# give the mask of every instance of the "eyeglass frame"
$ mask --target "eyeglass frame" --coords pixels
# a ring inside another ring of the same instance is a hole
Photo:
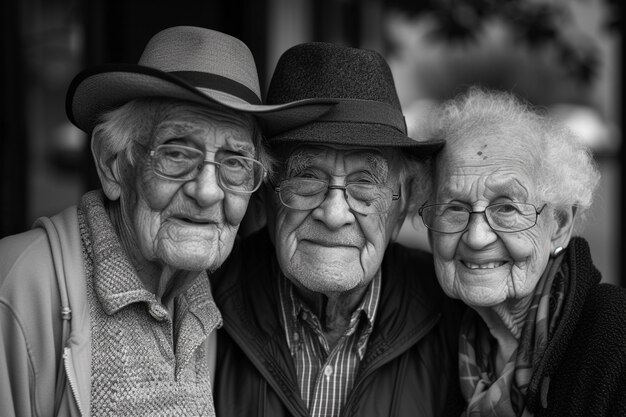
[[[279,197],[280,202],[286,207],[293,210],[303,211],[314,210],[324,203],[330,190],[336,189],[343,190],[346,202],[352,211],[362,215],[377,214],[383,214],[388,212],[391,207],[391,202],[385,211],[369,213],[362,213],[353,208],[349,201],[348,196],[352,197],[354,199],[347,191],[348,186],[353,185],[373,185],[379,187],[384,187],[388,189],[392,192],[391,199],[392,202],[400,199],[401,195],[401,191],[395,193],[393,189],[383,184],[371,184],[355,182],[348,182],[343,185],[333,185],[326,181],[314,178],[301,178],[310,181],[316,181],[320,183],[325,183],[327,188],[324,193],[324,197],[318,205],[307,209],[300,209],[288,206],[283,200],[281,193],[281,185],[286,182],[291,180],[298,179],[298,177],[293,177],[281,181],[277,187],[270,177],[269,182],[272,187]]]
[[[150,164],[153,171],[157,176],[168,180],[182,182],[192,181],[196,179],[206,164],[216,165],[218,168],[216,177],[218,185],[224,190],[229,192],[241,194],[251,194],[258,190],[263,182],[268,173],[262,163],[254,158],[238,155],[233,155],[225,157],[221,162],[208,160],[206,157],[207,152],[189,146],[174,144],[161,144],[152,149],[149,149],[140,144],[143,148],[147,150],[151,160]],[[155,160],[154,156],[158,150],[158,149],[163,147],[175,147],[202,153],[204,158],[201,164],[195,169],[190,172],[196,171],[196,174],[190,178],[178,178],[168,176],[158,171],[155,166]],[[222,183],[222,181],[219,169],[222,165],[224,161],[229,159],[244,159],[258,164],[261,168],[261,178],[258,184],[251,190],[234,190],[227,187]]]
[[[461,204],[445,203],[440,203],[428,204],[425,202],[418,210],[418,214],[422,220],[422,222],[426,228],[434,232],[444,234],[451,234],[464,233],[469,227],[472,214],[483,214],[484,217],[487,224],[494,232],[509,233],[515,233],[527,230],[536,226],[538,217],[543,211],[548,204],[546,202],[539,210],[533,203],[513,202],[504,202],[491,204],[487,206],[481,211],[468,210],[467,207]],[[525,228],[517,230],[503,230],[497,229],[492,226],[486,213],[487,209],[494,206],[506,205],[507,204],[522,204],[532,206],[535,212],[535,218],[533,224]],[[422,214],[425,208],[439,206],[456,206],[454,205],[467,209],[468,215],[467,222],[464,228],[461,230],[453,232],[447,232],[439,231],[428,226],[426,223]]]

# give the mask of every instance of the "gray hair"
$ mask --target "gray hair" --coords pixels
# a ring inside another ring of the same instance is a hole
[[[183,104],[189,106],[190,116],[197,115],[202,115],[214,118],[225,115],[238,118],[247,123],[253,128],[253,136],[252,140],[256,151],[256,157],[267,169],[271,167],[272,161],[268,154],[257,121],[250,115],[236,112],[226,108],[217,106],[213,107],[204,106],[190,102],[182,102],[178,100],[159,98],[140,98],[131,101],[115,109],[105,112],[100,116],[100,120],[92,132],[92,147],[95,153],[103,160],[107,160],[119,154],[123,155],[132,166],[136,161],[137,143],[145,147],[150,144],[156,127],[164,118],[168,111],[174,107]]]
[[[464,94],[444,104],[441,108],[431,135],[446,140],[446,147],[454,147],[463,146],[463,138],[473,136],[505,136],[510,140],[517,140],[516,146],[523,147],[524,153],[519,156],[525,158],[536,179],[536,192],[539,198],[555,207],[557,214],[562,208],[577,207],[577,212],[580,216],[591,206],[594,193],[599,183],[600,175],[590,149],[571,131],[536,108],[520,100],[510,93],[489,91],[473,86]]]

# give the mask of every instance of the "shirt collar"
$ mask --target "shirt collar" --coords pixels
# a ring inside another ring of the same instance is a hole
[[[208,334],[216,328],[221,327],[222,323],[222,316],[216,304],[213,299],[211,289],[210,282],[206,271],[202,271],[189,288],[179,298],[179,302],[184,302],[189,306],[189,311],[197,317],[201,324],[206,334]]]
[[[297,333],[296,330],[300,324],[315,315],[306,305],[298,295],[293,283],[280,272],[278,281],[281,316],[286,333],[287,342],[292,353],[293,354],[297,346],[298,340],[293,340],[293,335]],[[347,334],[352,335],[361,327],[363,330],[359,336],[358,349],[361,359],[363,358],[369,336],[372,331],[380,298],[382,283],[380,268],[372,280],[361,302],[352,314]],[[366,321],[364,326],[359,326],[361,319]]]

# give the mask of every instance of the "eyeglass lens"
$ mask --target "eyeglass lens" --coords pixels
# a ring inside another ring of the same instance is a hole
[[[494,204],[486,207],[484,211],[478,212],[474,212],[464,206],[452,204],[436,204],[428,206],[424,206],[421,210],[421,216],[425,225],[432,230],[444,233],[456,233],[464,231],[469,225],[471,214],[484,214],[488,223],[493,230],[505,232],[513,232],[525,230],[532,227],[536,224],[537,215],[537,211],[534,205],[527,203],[518,203],[512,202],[508,203]]]
[[[349,183],[344,186],[333,186],[324,181],[313,179],[299,178],[282,181],[278,190],[281,201],[287,207],[298,210],[311,210],[321,205],[325,199],[329,189],[340,189],[345,190],[346,198],[349,207],[356,212],[363,214],[368,214],[383,213],[388,210],[394,197],[391,189],[383,185],[364,183]]]
[[[253,192],[259,187],[263,178],[264,169],[261,163],[251,158],[240,156],[230,156],[218,161],[205,161],[205,153],[197,149],[178,145],[159,145],[152,153],[152,166],[156,173],[168,179],[183,181],[193,180],[198,175],[205,163],[217,165],[218,178],[221,185],[228,190],[239,192]]]

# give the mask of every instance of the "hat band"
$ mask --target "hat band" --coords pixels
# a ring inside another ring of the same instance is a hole
[[[215,74],[196,71],[173,71],[168,73],[174,75],[196,87],[200,87],[224,92],[244,100],[251,104],[262,104],[260,99],[255,92],[246,86],[234,80]]]
[[[378,101],[353,99],[337,99],[338,103],[327,112],[313,122],[333,122],[379,124],[386,125],[396,129],[406,135],[407,131],[406,123],[403,113],[396,108],[386,103]]]

